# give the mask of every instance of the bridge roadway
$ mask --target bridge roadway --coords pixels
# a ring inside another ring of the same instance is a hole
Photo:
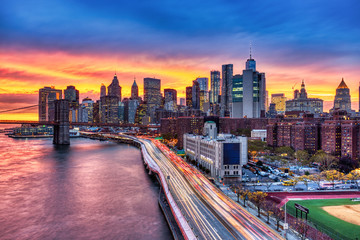
[[[196,169],[182,160],[161,143],[157,141],[144,138],[137,138],[136,140],[142,143],[148,153],[159,167],[163,175],[171,177],[167,181],[172,197],[175,199],[177,205],[181,210],[182,214],[188,222],[194,234],[200,239],[283,239],[280,235],[248,212],[238,204],[225,195],[211,183]],[[122,138],[127,137],[131,139],[136,138],[124,135],[112,135],[106,134],[106,137],[113,138]]]

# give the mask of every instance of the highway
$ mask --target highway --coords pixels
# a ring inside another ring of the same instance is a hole
[[[283,239],[280,235],[253,216],[244,209],[238,204],[225,195],[202,175],[199,171],[178,157],[165,146],[156,140],[141,138],[137,139],[143,143],[147,151],[160,168],[162,172],[165,176],[170,176],[168,183],[170,191],[178,206],[182,209],[182,213],[188,221],[193,230],[194,234],[200,239]]]

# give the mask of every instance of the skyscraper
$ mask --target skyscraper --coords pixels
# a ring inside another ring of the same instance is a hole
[[[346,110],[349,114],[351,111],[351,100],[350,93],[349,89],[344,81],[344,79],[343,78],[341,82],[339,85],[336,90],[336,93],[334,101],[334,105],[333,110],[339,109],[340,110]]]
[[[69,85],[71,86],[67,86],[67,87],[64,91],[64,99],[68,100],[69,101],[70,109],[74,109],[79,107],[79,90],[76,89],[75,86]]]
[[[259,118],[265,116],[266,86],[265,73],[260,73],[255,70],[256,63],[254,59],[251,58],[247,60],[246,67],[242,75],[239,74],[234,76],[233,80],[232,93],[232,112],[231,117],[238,118],[244,117],[251,118]]]
[[[273,103],[275,104],[275,108],[277,112],[285,112],[286,106],[286,102],[287,98],[285,97],[284,93],[280,93],[276,94],[272,94],[271,97],[271,103]]]
[[[116,96],[108,96],[110,95],[102,97],[101,96],[100,103],[100,119],[101,123],[119,123],[119,98]]]
[[[222,65],[222,80],[221,99],[221,117],[230,116],[230,112],[232,103],[232,86],[233,68],[233,64],[225,64],[227,65]]]
[[[196,80],[193,81],[192,92],[192,108],[195,109],[200,109],[200,85],[198,81]]]
[[[79,109],[79,122],[89,122],[89,123],[93,122],[93,109],[94,103],[91,98],[86,97],[88,98],[83,99]]]
[[[219,102],[220,88],[220,72],[218,71],[211,71],[211,82],[210,99],[210,103],[215,104]]]
[[[116,74],[115,74],[111,84],[108,87],[108,96],[117,97],[118,97],[119,101],[121,101],[121,87],[120,87],[118,79]]]
[[[192,86],[188,86],[190,87],[186,87],[186,105],[188,108],[192,108]]]
[[[184,98],[180,98],[180,104],[181,106],[185,106],[186,104],[186,99]]]
[[[208,92],[208,78],[204,77],[206,78],[198,78],[195,80],[199,83],[200,91],[204,91]]]
[[[161,81],[160,79],[152,78],[144,78],[144,101],[146,102],[147,106],[146,105],[147,115],[151,116],[151,121],[154,121],[155,114],[155,110],[160,107],[162,99],[161,90]]]
[[[175,111],[177,106],[177,91],[174,89],[164,89],[165,106],[165,110]]]
[[[138,100],[139,97],[138,92],[138,87],[136,83],[136,82],[135,78],[132,86],[131,89],[131,99],[136,100]]]
[[[100,93],[100,97],[106,96],[106,87],[103,83],[101,86]]]
[[[43,87],[45,88],[39,89],[39,108],[38,113],[39,117],[39,121],[54,121],[55,115],[55,106],[54,101],[57,100],[62,99],[62,90],[58,90],[53,87]]]

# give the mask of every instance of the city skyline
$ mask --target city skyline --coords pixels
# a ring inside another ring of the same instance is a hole
[[[258,69],[266,74],[267,88],[269,96],[273,93],[284,93],[288,99],[292,99],[293,87],[298,88],[304,78],[309,96],[324,99],[324,111],[328,111],[333,105],[336,88],[343,77],[350,89],[352,109],[358,110],[359,65],[360,61],[357,40],[360,34],[356,24],[359,19],[357,12],[360,3],[353,1],[338,3],[304,1],[300,3],[281,1],[275,4],[257,1],[253,3],[243,2],[237,3],[210,1],[208,5],[185,2],[181,5],[166,2],[144,3],[137,6],[127,3],[109,1],[101,5],[91,1],[86,4],[60,1],[44,4],[39,1],[16,2],[4,2],[0,14],[5,20],[0,27],[2,38],[0,42],[0,80],[2,84],[0,88],[0,108],[5,109],[34,104],[38,101],[38,89],[51,85],[63,90],[69,85],[74,85],[80,92],[80,99],[87,97],[98,99],[101,84],[109,85],[116,70],[123,96],[129,98],[134,77],[138,78],[139,94],[143,95],[142,79],[148,77],[161,79],[161,91],[166,88],[176,89],[179,97],[185,97],[185,87],[192,85],[192,81],[199,77],[206,77],[210,79],[210,71],[215,70],[221,71],[222,64],[234,64],[234,74],[240,74],[245,67],[246,60],[249,56],[249,46],[252,45],[252,57],[257,61]],[[29,118],[36,118],[38,113],[34,112]],[[240,10],[247,5],[247,11]]]

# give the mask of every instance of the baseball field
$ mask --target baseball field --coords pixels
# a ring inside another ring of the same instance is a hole
[[[314,227],[327,234],[334,239],[347,239],[360,240],[360,201],[353,201],[350,199],[315,199],[311,200],[291,200],[287,202],[287,212],[293,216],[297,214],[293,203],[297,203],[309,209],[308,219]],[[298,211],[298,217],[299,215],[299,209]]]

